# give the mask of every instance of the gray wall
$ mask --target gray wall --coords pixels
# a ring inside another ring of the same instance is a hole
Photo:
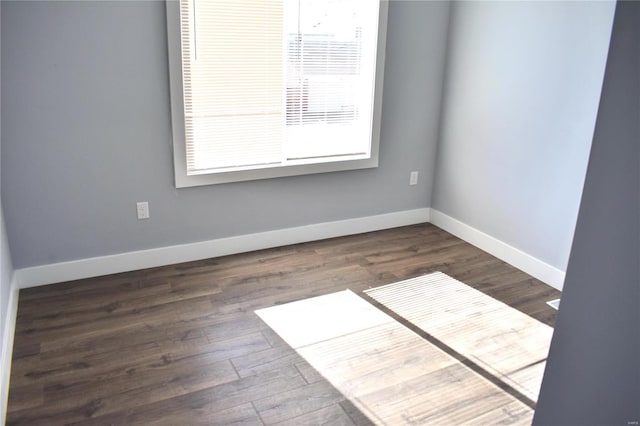
[[[0,345],[2,345],[4,341],[4,332],[8,300],[10,282],[13,274],[11,259],[9,254],[5,228],[2,204],[0,200]],[[1,141],[0,139],[0,165],[1,163]],[[0,187],[1,185],[1,168],[0,170]],[[0,120],[0,134],[1,132],[1,118]],[[2,353],[2,346],[0,346],[0,353]],[[0,4],[0,17],[1,15],[1,2]],[[1,105],[0,107],[0,118],[1,116]],[[1,23],[0,25],[0,35],[1,33]],[[1,34],[0,36],[0,43],[1,41]]]
[[[441,132],[432,207],[529,254],[561,270],[565,270],[575,224],[599,99],[614,8],[613,2],[474,2],[455,2],[452,10],[448,60]]]
[[[6,317],[10,286],[13,276],[13,267],[6,234],[2,205],[0,203],[0,345],[2,344],[4,336],[4,329]]]
[[[7,364],[4,355],[11,356],[11,349],[10,345],[5,346],[5,338],[9,338],[5,334],[7,324],[13,320],[7,317],[8,311],[8,304],[10,293],[10,287],[13,277],[13,269],[7,241],[1,202],[0,204],[0,369],[4,369]],[[0,381],[0,425],[4,420],[6,405],[7,401],[5,392],[4,383]],[[0,380],[8,376],[8,372],[2,371],[0,374]]]
[[[10,286],[13,278],[13,268],[6,233],[2,204],[0,200],[0,368],[4,368],[5,361],[2,357],[8,349],[4,347],[5,335],[5,328],[8,321],[7,315],[10,290]],[[4,386],[0,382],[0,422],[4,422],[4,415],[6,400],[4,392],[5,392]],[[0,138],[0,165],[1,161],[2,143]],[[0,135],[1,131],[1,105],[0,107]],[[1,15],[2,6],[0,2],[0,17]],[[0,186],[1,184],[1,169],[0,171]],[[1,23],[0,25],[0,35],[1,33]],[[0,376],[1,379],[5,371]]]
[[[173,182],[164,2],[46,2],[3,2],[2,23],[2,198],[14,266],[18,268],[350,218],[429,207],[440,109],[449,6],[446,2],[390,2],[380,160],[378,169],[325,174],[175,190]],[[150,201],[151,220],[139,221],[135,219],[135,201]],[[420,171],[420,185],[408,187],[409,171]]]
[[[4,335],[5,324],[9,295],[10,285],[13,275],[13,268],[7,240],[2,204],[0,200],[0,354],[3,353]],[[0,139],[0,165],[1,161],[2,144]],[[0,170],[0,186],[1,184],[1,168]],[[2,8],[0,2],[0,17]],[[0,118],[0,133],[1,135],[1,120]],[[1,118],[1,105],[0,107],[0,116]],[[1,399],[0,404],[4,403]],[[0,415],[0,421],[3,419]],[[1,25],[0,27],[0,35],[1,33]],[[1,42],[1,34],[0,39]]]
[[[565,284],[540,395],[534,419],[535,425],[628,425],[640,421],[640,318],[638,310],[640,299],[640,150],[640,3],[623,1],[618,4],[602,95],[579,215],[567,271]]]

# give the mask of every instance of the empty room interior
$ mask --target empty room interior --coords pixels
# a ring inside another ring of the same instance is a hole
[[[212,425],[455,425],[638,425],[640,401],[640,2],[622,1],[218,0],[1,1],[0,6],[1,367],[0,422],[10,425]]]

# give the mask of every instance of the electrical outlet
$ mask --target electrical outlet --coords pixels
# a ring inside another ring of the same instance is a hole
[[[412,171],[410,174],[410,178],[409,185],[417,185],[418,181],[418,171]]]
[[[140,219],[147,219],[150,217],[149,213],[149,209],[148,202],[138,202],[136,203],[137,209],[137,218]]]

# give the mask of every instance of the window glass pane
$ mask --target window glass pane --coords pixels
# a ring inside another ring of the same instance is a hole
[[[285,153],[289,159],[357,154],[369,154],[371,135],[371,118],[373,110],[373,92],[375,72],[375,54],[377,35],[377,3],[370,0],[287,0],[285,4],[285,26],[287,46],[286,78],[287,92],[287,127]]]

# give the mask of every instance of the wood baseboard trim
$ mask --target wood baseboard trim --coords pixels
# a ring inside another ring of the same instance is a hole
[[[448,232],[485,251],[534,277],[551,286],[561,291],[562,289],[565,277],[565,272],[493,237],[454,218],[432,208],[430,211],[430,222]]]
[[[151,249],[24,268],[15,271],[19,288],[25,288],[92,277],[210,258],[306,242],[428,222],[430,218],[430,208],[421,208],[378,215],[328,222],[264,232],[179,245]]]

